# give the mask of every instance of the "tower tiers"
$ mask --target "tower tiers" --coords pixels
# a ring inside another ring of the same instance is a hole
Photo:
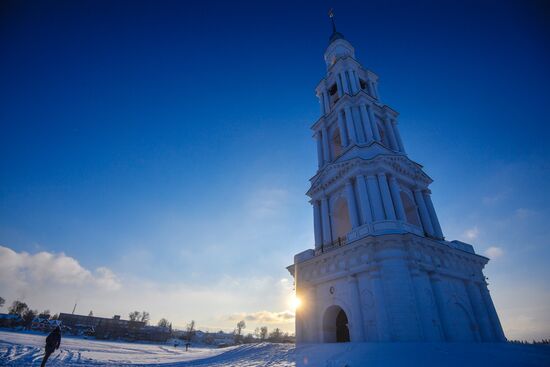
[[[302,305],[296,314],[296,343],[313,342],[371,341],[505,341],[499,320],[487,288],[482,271],[489,259],[475,254],[472,246],[462,242],[445,240],[431,197],[431,178],[423,171],[423,167],[408,157],[398,127],[398,113],[381,102],[378,90],[378,76],[355,60],[355,49],[336,29],[333,22],[333,32],[324,55],[328,72],[316,87],[322,116],[311,127],[317,146],[318,167],[307,192],[313,208],[315,247],[295,256],[294,264],[287,268],[295,279],[296,291]]]

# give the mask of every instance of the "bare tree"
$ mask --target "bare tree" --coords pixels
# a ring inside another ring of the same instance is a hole
[[[170,324],[168,320],[164,318],[162,318],[158,321],[157,326],[162,327],[169,327],[169,323]]]
[[[193,336],[194,336],[195,332],[195,322],[193,319],[186,327],[186,331],[187,341],[190,341]]]
[[[5,302],[5,299],[2,297],[0,297],[0,308],[4,306]]]
[[[27,304],[21,301],[17,300],[13,302],[11,307],[9,309],[9,313],[12,314],[16,314],[22,316],[27,309],[28,311],[28,307]]]
[[[50,311],[49,310],[45,310],[41,312],[38,316],[39,318],[46,319],[50,319],[51,315]]]
[[[242,338],[242,330],[246,328],[246,324],[244,320],[242,320],[237,323],[237,324],[235,332],[236,334],[236,338],[237,340],[241,340]]]
[[[276,328],[274,331],[269,334],[269,337],[270,341],[275,342],[280,342],[282,338],[283,334],[279,328]]]
[[[130,312],[128,316],[130,321],[139,321],[141,317],[141,313],[138,311],[132,311],[134,312]]]
[[[149,312],[145,311],[144,310],[141,314],[141,316],[140,321],[145,323],[147,325],[150,319],[150,315]]]
[[[265,326],[264,326],[260,328],[260,338],[262,341],[266,339],[268,335],[268,328]]]
[[[31,325],[33,320],[37,315],[38,312],[36,310],[32,310],[28,308],[27,308],[21,316],[23,318],[25,327],[29,329]]]

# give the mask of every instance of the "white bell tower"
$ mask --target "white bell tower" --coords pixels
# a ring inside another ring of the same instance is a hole
[[[313,135],[317,143],[318,167],[316,174],[310,179],[311,186],[307,193],[313,208],[315,239],[314,248],[295,255],[294,264],[288,268],[295,279],[296,291],[302,305],[296,312],[296,343],[351,341],[504,341],[505,337],[489,293],[482,270],[488,259],[475,253],[472,246],[462,242],[445,240],[432,201],[429,186],[432,181],[419,164],[409,159],[399,132],[397,112],[381,102],[378,90],[378,76],[356,61],[354,47],[337,31],[331,14],[333,31],[324,55],[328,72],[316,88],[322,115],[312,126]]]

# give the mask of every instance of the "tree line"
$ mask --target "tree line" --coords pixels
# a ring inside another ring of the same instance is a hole
[[[33,320],[37,317],[48,320],[58,320],[58,313],[52,316],[50,310],[45,310],[40,312],[35,309],[31,309],[26,303],[16,299],[8,309],[8,314],[13,315],[17,315],[23,320],[22,325],[26,328],[30,328]],[[2,297],[0,297],[0,308],[4,306],[6,300]]]
[[[19,300],[15,300],[8,309],[8,314],[20,316],[23,321],[23,325],[27,328],[31,326],[33,320],[37,317],[48,320],[56,320],[60,317],[57,313],[52,316],[50,310],[47,309],[41,312],[31,308],[24,302]],[[135,321],[142,322],[146,325],[148,325],[150,320],[150,314],[146,311],[133,311],[129,313],[128,317],[130,321]],[[157,326],[166,327],[172,330],[172,323],[162,317],[157,324]],[[0,309],[4,306],[6,301],[3,297],[0,297]],[[89,311],[88,316],[93,317],[93,310]]]
[[[290,343],[294,342],[294,336],[289,334],[288,332],[284,332],[277,328],[270,332],[269,331],[267,326],[256,327],[253,333],[244,334],[243,330],[246,329],[246,324],[244,320],[240,320],[237,324],[234,330],[235,340],[236,343],[250,343],[263,342],[284,343],[288,342]]]
[[[237,323],[233,332],[234,342],[238,344],[246,343],[267,342],[281,343],[290,342],[294,342],[294,336],[277,328],[270,332],[267,326],[256,327],[254,331],[249,333],[245,333],[246,323],[243,319]],[[37,317],[48,320],[57,320],[59,316],[55,313],[52,317],[50,310],[45,310],[39,313],[36,309],[32,309],[24,302],[19,300],[15,300],[8,309],[9,314],[20,316],[23,321],[22,325],[27,328],[30,328],[33,320]],[[129,321],[141,322],[148,326],[150,320],[150,313],[146,311],[133,311],[128,314]],[[187,324],[182,339],[190,342],[196,334],[196,325],[194,319]],[[172,323],[164,317],[158,321],[157,326],[167,328],[172,334]],[[5,305],[5,299],[0,296],[0,309]],[[87,316],[94,317],[92,309]]]

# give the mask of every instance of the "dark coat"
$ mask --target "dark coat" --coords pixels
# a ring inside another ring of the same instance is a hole
[[[46,339],[46,350],[52,351],[53,352],[54,350],[59,348],[61,339],[61,334],[59,328],[56,328],[50,333]]]

